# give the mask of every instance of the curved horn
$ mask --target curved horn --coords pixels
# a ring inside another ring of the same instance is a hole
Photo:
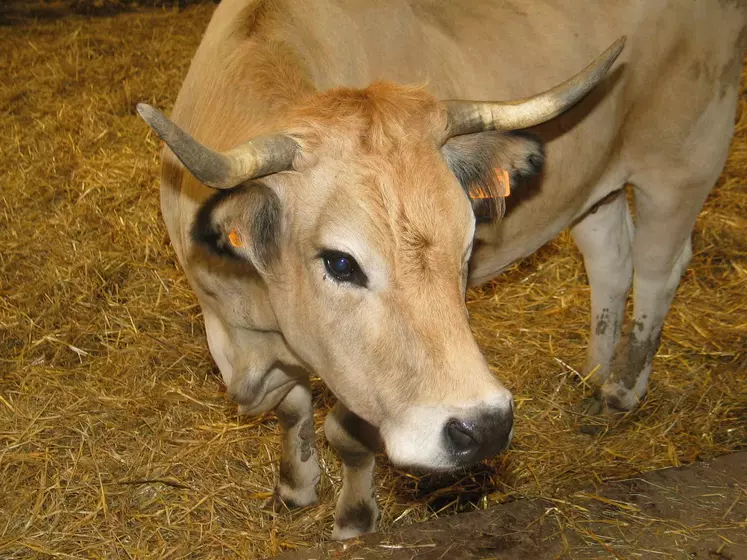
[[[298,146],[294,140],[282,134],[260,136],[222,153],[214,151],[204,146],[175,124],[162,113],[150,105],[142,103],[137,105],[137,112],[168,146],[191,173],[200,181],[206,185],[218,189],[228,189],[250,179],[289,169]]]
[[[487,102],[456,100],[444,100],[448,113],[448,126],[447,137],[493,130],[513,130],[531,127],[547,121],[561,114],[580,100],[596,85],[601,81],[624,47],[626,37],[622,36],[594,61],[572,78],[544,92],[531,97],[502,102]]]

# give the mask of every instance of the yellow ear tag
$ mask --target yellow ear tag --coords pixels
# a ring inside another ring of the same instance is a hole
[[[469,197],[472,199],[487,199],[496,198],[496,196],[507,197],[510,195],[510,179],[508,171],[504,169],[495,169],[496,181],[495,195],[488,192],[479,185],[472,185],[469,189]]]
[[[239,248],[243,247],[243,243],[240,236],[234,228],[228,233],[228,239],[232,247]]]

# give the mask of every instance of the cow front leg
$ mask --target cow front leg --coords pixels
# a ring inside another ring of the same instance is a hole
[[[374,475],[375,459],[374,451],[380,447],[379,433],[375,428],[347,409],[343,404],[338,402],[328,415],[325,424],[325,434],[329,442],[339,455],[342,461],[342,489],[336,505],[335,522],[332,538],[338,540],[353,538],[374,531],[379,513],[375,497]]]
[[[591,384],[599,388],[607,381],[615,349],[620,341],[627,299],[633,277],[632,245],[633,239],[633,223],[624,190],[620,190],[605,198],[594,207],[571,230],[575,242],[582,254],[591,292],[591,334],[584,373]]]
[[[320,472],[316,447],[311,391],[307,380],[295,384],[276,408],[276,413],[283,432],[282,454],[280,464],[279,482],[274,493],[273,506],[276,510],[282,507],[295,508],[312,505],[317,502],[316,486],[320,478]]]

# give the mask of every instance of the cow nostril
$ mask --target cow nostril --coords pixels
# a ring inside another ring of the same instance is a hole
[[[466,452],[471,451],[479,447],[479,443],[475,438],[472,427],[456,419],[451,419],[446,425],[445,430],[447,438],[451,443],[457,452]]]

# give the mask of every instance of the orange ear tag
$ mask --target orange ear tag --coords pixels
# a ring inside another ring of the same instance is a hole
[[[232,247],[239,248],[243,247],[243,243],[240,237],[235,228],[230,231],[228,235],[228,239]]]
[[[496,185],[497,187],[495,191],[497,195],[505,198],[510,195],[510,177],[508,171],[504,169],[495,169],[496,181]],[[486,199],[495,198],[495,196],[487,192],[480,185],[472,185],[469,190],[469,197],[472,199]]]
[[[495,169],[496,176],[498,185],[498,192],[502,192],[504,198],[510,196],[510,179],[508,171],[504,169]]]
[[[481,186],[474,184],[470,186],[468,194],[470,199],[487,199],[492,197],[487,193],[485,191]]]

